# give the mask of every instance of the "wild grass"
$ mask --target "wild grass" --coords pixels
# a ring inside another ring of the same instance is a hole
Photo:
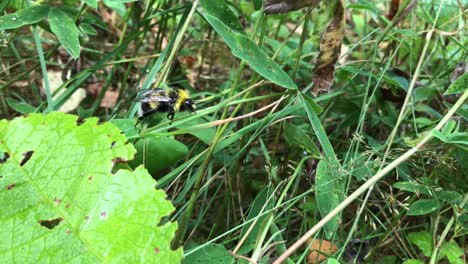
[[[43,24],[0,33],[0,95],[1,118],[10,118],[30,112],[46,112],[58,110],[80,88],[85,88],[88,95],[73,112],[82,118],[97,116],[104,121],[127,120],[139,131],[128,134],[131,143],[141,142],[141,160],[147,166],[165,160],[164,168],[150,171],[177,209],[169,220],[179,222],[179,231],[172,244],[183,247],[187,261],[206,249],[210,258],[211,244],[221,245],[240,263],[271,263],[315,226],[312,238],[329,241],[339,247],[333,258],[344,263],[400,263],[411,259],[420,261],[462,263],[466,253],[451,260],[445,248],[466,245],[467,219],[465,214],[468,185],[466,121],[467,116],[466,85],[458,95],[444,95],[448,87],[467,70],[466,1],[420,1],[395,24],[385,17],[389,1],[346,1],[347,17],[343,52],[337,66],[334,84],[330,92],[311,99],[312,73],[318,52],[318,36],[308,9],[284,15],[266,16],[253,8],[251,0],[229,1],[229,7],[240,18],[249,38],[259,46],[293,78],[299,90],[284,89],[266,80],[233,55],[223,40],[206,21],[198,1],[153,0],[126,4],[123,9],[112,9],[101,4],[97,10],[71,1],[77,23],[86,20],[92,21],[96,34],[81,34],[81,57],[73,61]],[[177,84],[190,91],[198,106],[196,113],[178,113],[172,122],[159,113],[140,123],[134,119],[139,105],[134,99],[138,92],[152,87]],[[336,204],[337,228],[325,228],[320,221],[326,216],[319,208],[326,200],[317,201],[317,191],[335,183],[339,198],[347,198],[345,205]],[[50,89],[50,72],[69,70],[70,74],[55,92]],[[308,251],[307,247],[298,247],[286,263],[304,263]],[[179,141],[188,149],[184,152],[172,141],[159,148],[147,145],[148,139],[167,139]],[[425,253],[414,237],[423,232],[430,234],[432,246]],[[316,177],[319,160],[327,161],[326,179]],[[431,134],[434,128],[445,131],[446,141]],[[438,204],[432,211],[417,201],[427,201]],[[105,104],[112,93],[117,98],[113,104]],[[402,1],[403,7],[413,1]]]

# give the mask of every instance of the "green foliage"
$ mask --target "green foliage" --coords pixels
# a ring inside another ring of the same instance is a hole
[[[0,16],[0,30],[15,29],[23,26],[37,23],[43,20],[47,17],[49,13],[50,7],[46,6],[30,6],[32,7],[25,8],[13,13],[2,16]]]
[[[296,1],[268,0],[268,5],[300,7],[310,6],[287,14],[266,15],[261,0],[141,1],[86,0],[38,1],[0,0],[0,115],[2,128],[11,128],[9,145],[40,147],[23,166],[19,165],[32,148],[7,151],[0,147],[0,182],[3,196],[18,194],[0,213],[3,226],[0,238],[6,243],[22,243],[32,249],[31,262],[81,253],[92,262],[140,262],[141,258],[169,255],[174,262],[180,262],[182,250],[170,251],[168,247],[177,222],[187,230],[180,240],[184,245],[185,261],[255,263],[271,263],[342,201],[381,171],[388,173],[366,196],[358,196],[336,217],[316,234],[316,239],[326,239],[340,248],[329,261],[347,262],[350,258],[367,263],[459,263],[467,258],[462,251],[468,229],[466,172],[468,168],[467,136],[468,104],[462,104],[451,117],[452,111],[466,95],[466,15],[456,0],[399,1],[400,17],[388,18],[393,1],[362,0],[345,1],[347,23],[342,50],[330,92],[312,98],[313,74],[320,52],[319,41],[334,12],[335,1]],[[179,112],[171,123],[163,112],[141,120],[135,118],[139,105],[136,95],[144,89],[177,85],[189,91],[197,106],[196,112]],[[86,97],[69,111],[83,118],[94,117],[79,125],[69,116],[54,113],[43,118],[57,127],[45,129],[39,124],[40,115],[73,102],[77,90],[85,90]],[[300,247],[284,263],[303,263],[307,256],[306,247]],[[25,257],[20,246],[10,249],[3,245],[0,257]],[[19,224],[4,224],[12,219],[2,215],[21,209]],[[33,165],[38,175],[47,174],[42,178],[24,178],[24,169]],[[153,239],[162,239],[161,247],[140,246]],[[61,250],[42,248],[40,234],[45,243],[56,243]],[[106,211],[107,221],[98,209],[108,205],[119,211]],[[167,192],[175,208],[171,207],[163,191],[155,191],[155,185]],[[90,181],[79,175],[98,171]],[[406,161],[400,161],[409,150],[416,151]],[[450,120],[442,128],[434,129],[441,120]],[[135,240],[142,229],[141,241],[125,240],[128,236]],[[83,212],[72,205],[82,201]],[[101,234],[90,233],[92,223]],[[398,167],[386,171],[387,165],[396,163]],[[37,120],[34,127],[25,127],[31,120]],[[68,209],[64,199],[74,200]],[[122,223],[127,223],[121,231],[114,231]],[[25,180],[19,184],[13,174]],[[37,127],[28,137],[23,134]],[[421,146],[421,139],[432,138]],[[105,220],[113,225],[98,225]],[[59,89],[48,93],[46,87]],[[14,119],[24,113],[31,116]],[[109,251],[103,250],[112,241]]]
[[[409,209],[408,210],[408,215],[412,215],[415,216],[427,214],[432,212],[440,208],[440,205],[437,199],[421,199],[410,205]]]
[[[202,248],[198,250],[194,253],[189,255],[183,262],[185,264],[192,264],[213,263],[224,263],[228,264],[236,262],[234,258],[222,245],[212,244],[207,244]]]
[[[430,257],[434,249],[433,241],[432,239],[432,235],[426,231],[422,231],[420,232],[413,232],[408,234],[408,238],[411,243],[417,246],[420,251],[422,252],[425,257]],[[451,241],[443,243],[440,249],[440,254],[438,259],[441,260],[446,257],[451,264],[460,264],[465,262],[459,257],[462,257],[464,253],[462,248],[454,241]],[[408,262],[411,263],[424,263],[423,261],[417,260],[410,260],[414,262]]]
[[[59,41],[68,52],[74,59],[78,58],[80,54],[80,44],[78,38],[79,31],[74,22],[66,13],[62,11],[58,8],[52,8],[49,13],[48,18],[50,25],[51,30],[57,37]]]
[[[423,231],[419,232],[413,232],[408,234],[408,238],[411,243],[417,246],[424,256],[429,257],[430,257],[433,249],[433,244],[432,237],[430,233],[426,231]]]
[[[252,220],[256,221],[251,223],[244,226],[240,234],[240,237],[246,237],[244,242],[237,253],[243,255],[249,252],[254,249],[255,243],[257,239],[262,226],[266,218],[266,215],[261,216],[260,214],[268,210],[272,209],[276,198],[273,197],[273,189],[270,187],[265,187],[258,195],[253,202],[252,206],[248,215],[246,221]]]
[[[316,193],[317,205],[320,212],[322,216],[325,216],[337,206],[343,199],[339,192],[344,192],[334,180],[333,169],[331,169],[331,164],[326,160],[322,160],[317,164],[316,179]],[[331,238],[338,227],[339,217],[335,217],[334,219],[327,223],[325,227],[325,231],[327,238]]]
[[[457,79],[452,83],[444,94],[445,95],[449,95],[462,93],[463,92],[467,89],[468,89],[468,73],[465,73]]]
[[[223,0],[210,1],[206,0],[202,0],[201,2],[205,12],[203,13],[206,19],[222,38],[230,48],[233,55],[243,60],[259,74],[277,84],[286,88],[293,89],[297,89],[297,85],[293,81],[281,68],[281,67],[265,54],[265,52],[255,43],[247,37],[243,31],[242,27],[235,16],[229,9]]]
[[[155,182],[143,167],[139,167],[132,171],[126,169],[112,170],[116,163],[132,159],[135,151],[132,145],[126,143],[126,139],[117,128],[109,123],[98,125],[96,118],[86,119],[83,124],[77,124],[77,117],[60,113],[51,113],[47,115],[33,114],[24,118],[17,118],[9,122],[5,120],[0,121],[0,151],[4,154],[0,166],[0,195],[4,205],[0,215],[2,230],[0,237],[4,242],[0,252],[0,259],[9,263],[16,262],[29,263],[34,262],[55,263],[73,261],[90,263],[111,262],[117,263],[144,262],[178,263],[182,256],[182,250],[171,251],[170,241],[177,227],[175,223],[160,224],[161,218],[171,213],[174,209],[163,191],[154,189]]]
[[[171,166],[186,156],[188,152],[188,148],[182,143],[174,139],[165,137],[158,138],[154,137],[147,137],[136,142],[135,146],[137,150],[137,153],[134,160],[129,163],[135,167],[143,163],[150,173],[154,175],[158,172],[163,169]]]

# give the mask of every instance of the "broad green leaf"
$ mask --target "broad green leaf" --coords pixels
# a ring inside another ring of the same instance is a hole
[[[414,193],[421,194],[429,195],[431,194],[430,190],[426,185],[420,184],[416,182],[410,181],[403,181],[401,182],[397,182],[393,184],[393,187],[398,189]]]
[[[21,26],[34,24],[39,22],[46,18],[48,15],[50,8],[49,6],[32,6],[20,10],[14,13],[5,15],[0,17],[0,30],[20,28]]]
[[[239,25],[239,21],[230,19],[234,16],[225,3],[224,0],[202,0],[201,2],[204,9],[203,15],[209,23],[223,39],[232,51],[233,55],[243,60],[255,71],[265,78],[280,86],[291,89],[297,89],[297,87],[293,80],[287,75],[279,65],[270,58],[267,55],[258,45],[247,37],[244,33],[240,31]],[[231,13],[230,16],[226,13]]]
[[[415,216],[428,214],[440,208],[440,204],[438,200],[436,199],[422,199],[415,202],[409,207],[408,212],[407,214],[410,215]]]
[[[83,0],[83,2],[84,2],[95,9],[97,9],[98,0]]]
[[[6,100],[7,104],[11,107],[17,112],[21,113],[22,114],[32,113],[36,111],[36,108],[33,106],[25,102],[19,102],[15,100],[10,98],[6,98]]]
[[[306,132],[305,132],[298,127],[293,125],[289,123],[285,123],[284,131],[287,142],[294,147],[299,147],[306,150],[310,155],[313,155],[320,156],[321,154],[319,150],[313,141]]]
[[[274,206],[275,199],[271,197],[274,191],[272,187],[266,187],[258,194],[253,203],[246,221],[257,218],[255,225],[251,230],[244,242],[237,253],[241,255],[244,255],[253,250],[258,234],[261,229],[262,224],[265,219],[268,215],[258,217],[258,215],[270,209]],[[251,226],[255,222],[251,222],[251,223],[244,226],[241,231],[240,238],[243,238],[247,233]]]
[[[79,26],[80,30],[86,34],[91,35],[97,35],[97,31],[96,30],[92,25],[85,23],[81,23]]]
[[[445,95],[449,95],[463,93],[467,88],[468,90],[468,73],[465,73],[452,83],[444,94]]]
[[[422,232],[413,232],[408,234],[408,238],[411,243],[415,245],[422,251],[423,255],[427,257],[431,256],[433,247],[432,238],[431,234],[429,232],[425,231],[420,231]]]
[[[461,264],[466,263],[460,258],[464,255],[464,250],[454,241],[449,241],[451,242],[446,242],[442,244],[440,251],[440,255],[442,256],[446,256],[451,264]]]
[[[323,110],[323,108],[319,105],[310,97],[304,94],[300,95],[304,98],[307,103],[307,104],[316,114],[320,114]]]
[[[454,191],[437,191],[439,192],[435,192],[435,194],[436,198],[442,201],[455,205],[460,203],[463,196],[459,193]]]
[[[125,4],[123,2],[112,0],[103,0],[103,3],[108,7],[114,10],[121,16],[122,16],[125,14],[126,10]]]
[[[225,2],[224,0],[201,0],[201,4],[205,11],[205,13],[217,18],[223,24],[230,29],[235,31],[243,35],[247,35],[246,34],[242,25],[237,17],[231,10]]]
[[[114,119],[109,122],[111,123],[119,128],[124,134],[127,138],[133,138],[137,137],[139,133],[139,129],[137,127],[137,123],[136,119]]]
[[[189,255],[184,259],[183,263],[186,264],[218,263],[227,264],[234,263],[235,259],[222,245],[214,244],[209,244]]]
[[[178,126],[176,127],[182,130],[186,130],[192,135],[196,137],[206,144],[209,145],[212,141],[215,136],[216,129],[213,127],[209,127],[202,129],[193,129],[193,127],[207,122],[203,119],[202,118],[198,118],[190,121],[185,122],[180,125],[176,125]]]
[[[48,17],[51,30],[54,33],[61,44],[74,59],[78,58],[80,54],[80,45],[78,37],[79,35],[79,31],[74,22],[67,14],[58,8],[52,8],[49,13]]]
[[[333,210],[341,202],[343,190],[339,188],[333,176],[333,172],[330,168],[330,164],[325,161],[326,160],[321,160],[317,166],[315,184],[315,194],[319,210],[322,217],[326,216],[329,212]],[[328,238],[332,237],[337,228],[340,217],[336,216],[324,226],[326,236]]]
[[[341,165],[337,157],[317,114],[317,104],[308,96],[300,94],[301,99],[312,127],[323,149],[324,154],[322,159],[317,166],[316,179],[316,192],[317,202],[321,216],[323,217],[336,207],[344,198],[345,184]],[[337,216],[325,225],[325,235],[330,239],[336,229],[337,229],[339,220],[341,216]]]
[[[136,150],[137,148],[137,153],[134,160],[129,163],[134,167],[135,167],[143,163],[150,173],[154,175],[158,172],[163,169],[171,166],[186,156],[188,152],[188,147],[176,140],[171,138],[165,137],[148,137],[140,140],[135,144]]]
[[[135,171],[123,170],[115,170],[114,164],[131,159],[135,155],[135,150],[118,128],[109,123],[99,124],[97,118],[88,119],[78,125],[76,116],[55,112],[46,115],[32,114],[25,118],[17,118],[9,122],[4,120],[0,121],[0,152],[8,154],[0,165],[0,199],[3,203],[0,212],[0,239],[2,243],[0,247],[0,259],[5,263],[179,263],[182,257],[182,249],[172,251],[169,245],[177,227],[176,223],[160,223],[161,219],[175,210],[163,191],[154,189],[156,183],[143,167],[139,167]]]

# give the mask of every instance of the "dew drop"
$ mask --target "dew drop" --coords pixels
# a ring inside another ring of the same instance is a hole
[[[12,17],[13,22],[14,21],[17,20],[17,17]]]

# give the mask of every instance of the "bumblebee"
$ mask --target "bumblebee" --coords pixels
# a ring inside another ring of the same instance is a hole
[[[150,115],[156,112],[167,112],[167,118],[172,121],[174,117],[176,112],[183,111],[188,111],[195,112],[196,107],[194,101],[190,97],[189,92],[184,89],[180,88],[171,88],[163,89],[159,88],[150,89],[145,91],[139,95],[137,100],[142,103],[139,113],[141,119]]]

